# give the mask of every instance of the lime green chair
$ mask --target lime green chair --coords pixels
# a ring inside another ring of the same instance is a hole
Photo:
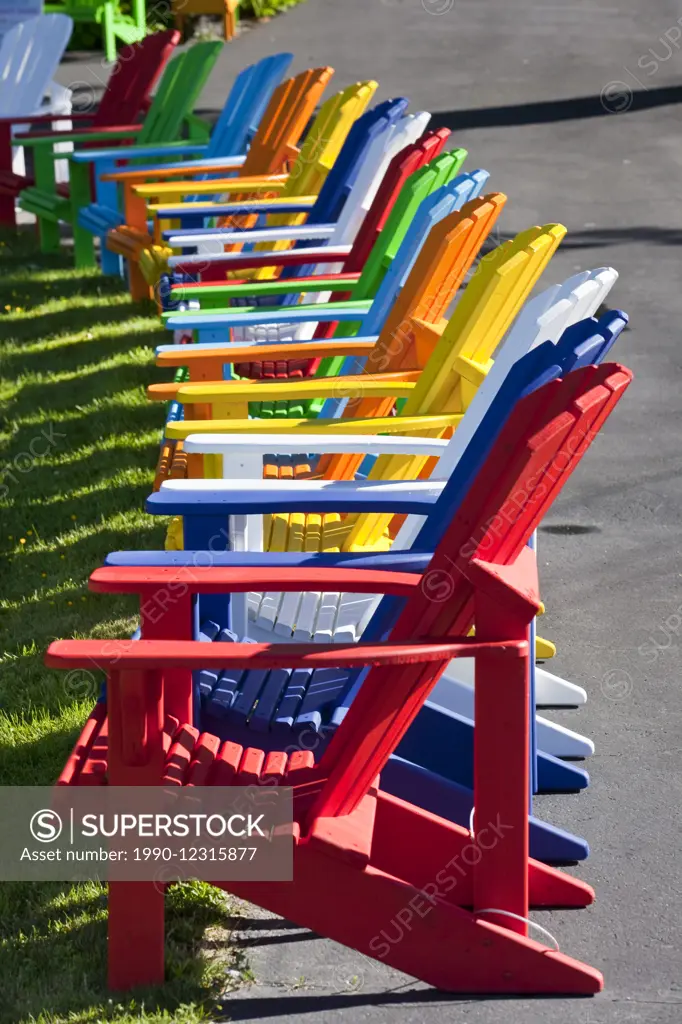
[[[131,15],[126,15],[121,12],[118,0],[61,0],[61,2],[44,3],[44,13],[64,13],[71,17],[74,22],[93,22],[102,25],[104,48],[107,61],[115,62],[117,53],[117,38],[126,45],[140,41],[147,33],[145,0],[131,0]]]

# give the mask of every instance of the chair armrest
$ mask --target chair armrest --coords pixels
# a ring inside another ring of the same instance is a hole
[[[306,454],[392,454],[439,457],[448,444],[448,440],[399,436],[344,435],[336,437],[332,435],[315,433],[315,421],[311,420],[311,434],[302,438],[284,438],[277,434],[253,436],[249,434],[226,436],[204,433],[191,434],[184,442],[183,451],[221,455],[238,453],[287,455],[300,453],[302,443]]]
[[[183,142],[162,145],[143,145],[90,151],[86,150],[73,154],[71,159],[77,162],[90,162],[102,160],[130,159],[189,153],[199,153],[205,150],[207,146]],[[157,165],[151,165],[147,168],[135,168],[136,171],[151,173],[156,171]],[[166,165],[162,167],[179,167],[186,168],[191,162]],[[105,180],[115,177],[118,172],[111,172]],[[120,172],[126,174],[125,170]]]
[[[302,277],[260,282],[225,282],[225,285],[178,285],[172,287],[171,294],[174,299],[200,300],[205,311],[214,307],[214,303],[221,302],[220,308],[226,308],[231,298],[266,296],[311,293],[319,291],[337,291],[352,292],[359,279],[359,275],[339,275]],[[167,316],[173,313],[161,314]]]
[[[325,263],[344,263],[351,250],[351,246],[325,246],[321,247],[308,247],[300,249],[262,252],[207,255],[173,256],[168,259],[169,266],[181,271],[189,273],[209,266],[223,268],[227,271],[254,269],[273,266],[278,267]]]
[[[204,242],[216,242],[220,244],[277,242],[281,240],[294,241],[312,239],[325,239],[331,237],[335,230],[335,225],[326,224],[316,225],[303,225],[239,230],[224,228],[207,229],[169,230],[163,232],[164,239],[172,247],[190,246]]]
[[[145,167],[138,167],[112,172],[102,176],[102,180],[133,183],[137,181],[146,183],[151,176],[160,179],[184,176],[186,178],[193,173],[201,174],[210,173],[217,161],[197,159],[165,164],[156,164]],[[134,153],[135,147],[130,147],[131,151],[129,158],[147,156],[152,157],[157,155],[153,150],[159,150],[159,155],[172,155],[176,153],[202,153],[207,147],[202,144],[183,143],[171,144],[165,147],[140,147],[140,151],[149,148],[149,153],[142,152]],[[223,167],[216,166],[214,170],[223,170]],[[113,151],[111,155],[115,156],[117,151]]]
[[[333,398],[354,397],[409,397],[419,377],[419,371],[403,371],[399,372],[371,375],[350,375],[342,377],[316,377],[292,379],[246,381],[238,380],[208,383],[186,384],[171,383],[150,385],[146,391],[151,400],[167,401],[172,399],[182,404],[224,403],[229,404],[236,401],[257,401],[299,399],[317,397]]]
[[[511,648],[527,649],[525,641],[513,642],[477,641],[464,637],[440,642],[361,644],[250,644],[246,643],[208,644],[201,641],[155,640],[106,641],[96,640],[57,640],[50,644],[45,656],[45,666],[61,669],[93,666],[116,671],[108,677],[108,685],[118,686],[120,673],[133,670],[157,670],[160,666],[198,670],[203,668],[222,669],[274,669],[284,667],[292,669],[360,668],[448,661],[457,657],[470,657],[499,648],[508,653]],[[329,570],[326,578],[317,570],[305,574],[306,586],[346,591],[353,585],[353,592],[367,592],[358,579],[363,570]],[[286,569],[264,572],[254,571],[253,589],[292,590]],[[364,573],[376,579],[375,592],[383,592],[406,597],[413,590],[406,588],[407,594],[396,585],[381,586],[382,571]],[[173,676],[165,676],[165,686],[173,686]]]
[[[287,174],[270,176],[236,177],[224,179],[216,179],[148,184],[133,186],[134,193],[144,198],[166,195],[201,194],[221,194],[226,192],[281,191],[289,179]]]
[[[370,553],[358,552],[326,553],[312,552],[212,552],[211,567],[286,567],[293,568],[302,566],[381,569],[392,572],[424,573],[434,553],[411,551],[386,551]],[[192,568],[201,563],[193,551],[136,551],[114,551],[105,557],[106,566],[132,566]]]
[[[238,345],[216,346],[209,343],[171,345],[159,346],[156,350],[156,366],[187,366],[191,368],[194,364],[213,363],[217,366],[231,365],[241,362],[290,359],[312,359],[332,357],[337,355],[363,357],[368,356],[375,347],[375,339],[355,339],[340,338],[290,343],[257,342],[247,345]]]
[[[303,196],[292,199],[287,197],[277,197],[266,199],[256,199],[226,203],[206,201],[189,202],[178,205],[148,204],[149,213],[163,219],[171,219],[200,214],[209,217],[254,213],[284,213],[288,214],[308,212],[316,202],[317,196]]]
[[[421,431],[444,430],[449,427],[457,427],[463,418],[462,413],[444,413],[419,416],[401,416],[329,419],[287,418],[276,421],[278,434],[300,437],[300,447],[305,448],[305,435],[313,429],[315,433],[329,432],[334,435],[345,433],[366,433],[371,434],[400,433],[413,434]],[[165,436],[169,439],[186,439],[190,434],[208,431],[223,434],[245,433],[264,434],[272,432],[272,421],[268,419],[236,419],[186,420],[166,423]]]
[[[14,137],[16,141],[20,141],[22,145],[31,147],[52,145],[63,142],[78,143],[89,143],[95,141],[108,141],[112,139],[132,137],[141,130],[141,126],[137,125],[117,126],[107,129],[81,129],[70,132],[30,133],[18,135]],[[55,159],[64,159],[64,153],[55,153]],[[62,120],[69,119],[65,115]]]
[[[445,485],[445,481],[401,481],[273,480],[197,480],[167,480],[146,501],[146,510],[152,514],[173,515],[244,515],[279,512],[304,512],[383,513],[428,515]],[[248,589],[265,589],[250,585]],[[352,592],[352,587],[339,588]]]
[[[223,312],[203,311],[163,314],[167,329],[215,329],[232,327],[261,326],[284,323],[289,324],[297,324],[313,322],[353,322],[362,320],[372,305],[371,301],[360,302],[351,300],[342,302],[311,304],[271,308],[263,307],[249,307]]]

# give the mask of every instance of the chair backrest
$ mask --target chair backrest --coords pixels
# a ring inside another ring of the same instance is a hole
[[[441,187],[449,183],[456,177],[467,154],[465,150],[458,149],[440,155],[413,173],[404,185],[392,208],[365,263],[353,293],[353,299],[374,299],[383,280],[404,243],[403,253],[409,253],[413,245],[419,246],[424,240],[420,221],[416,214],[422,203]],[[326,331],[315,331],[315,337],[328,336],[339,338],[353,336],[359,328],[359,322],[347,321],[334,324]],[[316,370],[317,376],[333,376],[342,371],[343,357],[331,357],[321,360]],[[320,414],[324,404],[321,400],[314,400],[307,404],[307,415]],[[393,292],[388,297],[389,304],[395,296]],[[395,286],[395,278],[390,278],[391,287]],[[387,295],[385,294],[382,301],[385,309]]]
[[[411,175],[396,200],[363,267],[354,294],[356,298],[373,297],[382,278],[405,237],[422,202],[432,193],[456,177],[467,155],[466,150],[457,149],[441,155]]]
[[[154,96],[137,141],[140,145],[173,140],[179,137],[185,119],[191,112],[223,48],[223,43],[218,40],[196,43],[182,53],[175,56],[166,69],[158,89]]]
[[[351,126],[344,143],[319,192],[317,200],[306,222],[315,224],[332,223],[337,220],[368,156],[375,139],[380,138],[383,143],[390,128],[406,111],[408,104],[407,99],[401,99],[385,101],[364,112]]]
[[[618,276],[613,268],[599,268],[572,276],[559,285],[551,286],[527,302],[503,341],[495,352],[495,360],[468,406],[466,416],[457,428],[438,464],[436,474],[439,479],[446,479],[456,466],[471,438],[512,368],[528,351],[546,341],[557,343],[569,326],[590,317],[604,301]],[[401,534],[406,544],[412,542]]]
[[[73,27],[72,19],[63,14],[46,14],[19,22],[0,38],[0,117],[38,113],[46,92],[70,38]]]
[[[344,264],[344,268],[350,273],[360,273],[364,266],[395,204],[412,175],[441,155],[450,133],[447,129],[426,132],[412,145],[401,150],[393,157],[377,190],[373,201],[363,221],[352,248]]]
[[[432,472],[419,474],[434,480],[449,480],[456,472],[463,473],[466,466],[465,453],[469,451],[469,474],[476,472],[487,451],[482,446],[478,454],[479,462],[472,462],[471,446],[476,435],[480,444],[483,437],[493,441],[514,405],[519,399],[544,384],[578,368],[602,362],[627,322],[627,316],[619,310],[603,314],[599,321],[590,316],[566,329],[556,344],[549,340],[529,349],[528,339],[523,354],[509,366],[503,351],[489,373]],[[426,527],[421,516],[396,516],[393,520],[406,520],[397,532],[391,550],[431,551],[440,538],[453,510],[438,502],[429,517]],[[365,606],[357,631],[369,639],[375,639],[389,628],[393,621],[390,599],[376,599]],[[352,684],[343,701],[344,706],[349,706],[358,684]],[[494,384],[492,389],[487,386],[489,380]]]
[[[307,223],[338,223],[330,244],[352,244],[351,252],[342,265],[353,272],[358,265],[362,266],[378,235],[380,229],[409,174],[440,154],[449,134],[447,129],[424,136],[424,141],[409,138],[425,120],[426,115],[403,115],[408,100],[401,99],[380,104],[357,121],[347,139],[348,151],[355,151],[342,176],[342,169],[336,170],[343,153],[325,182]],[[286,267],[282,270],[281,279],[291,279],[316,273],[316,265],[312,263]],[[333,326],[321,324],[318,336],[327,337],[333,333]],[[394,146],[400,140],[407,140],[394,155],[389,156]],[[299,241],[294,248],[303,249],[310,245],[308,241]],[[328,264],[321,272],[329,272]]]
[[[427,523],[420,522],[411,539],[411,547],[414,552],[433,551],[443,536],[452,518],[453,509],[459,506],[481,465],[487,457],[503,426],[520,399],[565,374],[564,365],[570,365],[573,357],[564,344],[561,348],[547,341],[527,352],[511,366],[481,415],[471,417],[467,414],[462,422],[462,436],[466,435],[466,440],[460,448],[459,457],[447,478],[447,484],[429,515]],[[400,608],[389,598],[381,600],[362,636],[372,641],[385,634],[397,620]],[[603,334],[600,320],[596,328],[602,342],[608,342],[615,333],[610,328],[621,325],[610,323],[612,314],[606,314]],[[587,335],[592,336],[595,332],[595,321],[589,317],[585,325]],[[623,326],[627,318],[620,312],[616,316]],[[466,430],[470,422],[475,422],[473,429]],[[399,545],[400,533],[393,547]],[[454,433],[457,440],[460,428]]]
[[[632,374],[615,363],[596,368],[591,366],[543,386],[517,403],[492,445],[480,430],[467,450],[480,465],[479,450],[483,448],[488,456],[473,477],[465,471],[453,474],[440,499],[454,511],[424,575],[422,586],[407,598],[388,639],[395,644],[418,636],[431,642],[467,634],[474,623],[474,585],[470,580],[477,560],[499,566],[509,565],[520,555],[547,510],[629,384]],[[340,727],[319,762],[318,773],[325,782],[309,813],[308,824],[320,816],[338,816],[355,810],[411,724],[439,676],[422,664],[415,664],[398,673],[382,668],[370,668]],[[434,600],[436,584],[446,591],[447,600]]]
[[[286,169],[286,165],[293,162],[298,154],[298,144],[316,105],[333,74],[333,69],[329,67],[320,67],[307,70],[281,83],[274,91],[249,149],[241,174],[245,176],[280,172]]]
[[[418,207],[392,260],[386,259],[384,275],[380,280],[370,308],[362,322],[362,333],[367,336],[382,333],[387,316],[394,322],[393,313],[400,293],[425,242],[434,226],[450,213],[458,210],[469,200],[477,197],[489,177],[488,172],[479,170],[471,174],[460,175],[427,196]],[[363,372],[363,368],[353,369],[353,359],[342,360],[338,358],[324,362],[320,374],[336,376],[340,373]],[[328,418],[338,414],[338,400],[328,399],[322,408],[321,414]],[[350,333],[346,325],[341,325],[334,333],[335,338]],[[413,286],[421,291],[421,285],[413,279]],[[454,297],[455,289],[450,292],[450,298]],[[382,415],[376,411],[368,415]]]
[[[174,30],[149,34],[140,42],[122,47],[119,51],[117,60],[111,71],[106,88],[93,118],[93,127],[104,127],[137,123],[149,108],[151,92],[180,40],[180,33]]]
[[[427,325],[440,323],[459,286],[500,214],[506,200],[504,194],[494,193],[480,199],[473,199],[441,220],[429,233],[405,283],[387,317],[374,349],[367,358],[364,370],[369,376],[399,370],[424,369],[434,347],[427,337],[424,342],[415,336],[412,327],[415,320]],[[320,460],[318,471],[329,479],[352,479],[362,461],[362,456],[345,454],[329,456]],[[391,399],[350,398],[342,414],[342,418],[376,417],[389,414],[393,404]],[[461,177],[476,182],[476,173]]]
[[[290,172],[283,194],[287,196],[318,195],[322,186],[334,164],[354,123],[364,112],[378,86],[376,81],[368,81],[352,84],[327,100],[322,106],[308,132]]]
[[[494,361],[467,407],[465,415],[439,458],[424,465],[419,473],[420,478],[447,480],[454,471],[473,436],[502,388],[509,388],[508,376],[529,367],[530,381],[541,375],[540,365],[531,360],[521,361],[532,350],[543,343],[555,343],[555,350],[544,349],[548,360],[544,375],[556,375],[556,364],[560,363],[562,375],[569,372],[586,353],[560,356],[559,344],[577,344],[581,339],[566,330],[576,323],[585,334],[584,339],[593,338],[595,330],[599,330],[601,341],[600,356],[592,359],[595,363],[605,359],[607,336],[611,345],[625,324],[624,313],[614,313],[612,330],[610,316],[602,318],[598,324],[591,316],[600,307],[617,278],[617,272],[611,268],[600,268],[570,277],[559,285],[552,286],[528,301],[503,341],[497,348]],[[421,518],[413,516],[393,518],[389,527],[394,538],[393,550],[410,549],[417,541],[421,528]],[[342,478],[347,478],[359,468],[357,459],[349,464],[340,464],[336,472]],[[404,325],[405,335],[409,337],[410,327],[408,322]],[[396,362],[389,365],[399,369],[404,364]],[[404,348],[401,334],[399,348]]]
[[[309,131],[292,167],[280,196],[292,198],[308,195],[318,195],[343,146],[351,127],[364,110],[378,86],[375,80],[351,85],[328,99],[322,106]],[[269,227],[302,223],[307,216],[303,214],[271,215],[266,219]],[[255,245],[255,251],[282,251],[290,248],[293,243],[285,239],[274,242],[262,242]],[[276,275],[275,268],[264,268],[253,275],[255,280],[264,280]]]
[[[362,202],[353,210],[348,210],[339,219],[338,232],[335,236],[335,241],[345,244],[354,241],[360,224],[371,207],[392,161],[396,155],[404,150],[406,146],[413,144],[425,137],[432,114],[425,111],[421,111],[413,114],[405,113],[390,126],[388,139],[379,149],[378,144],[372,146],[367,163],[362,166],[357,174],[359,194],[363,196]],[[439,148],[434,147],[431,153],[431,160],[440,154],[450,133],[448,129],[443,129],[439,131],[443,141]]]
[[[502,339],[566,233],[562,225],[552,224],[528,229],[486,255],[476,269],[442,333],[436,348],[436,356],[404,411],[406,415],[417,409],[422,413],[433,411],[449,411],[467,395],[462,392],[474,392],[487,369],[497,346]],[[470,379],[466,373],[470,367],[472,375],[471,388],[467,389],[461,382]]]
[[[378,287],[369,313],[363,322],[363,331],[369,335],[379,332],[388,317],[395,323],[396,303],[426,240],[434,226],[450,213],[461,210],[465,203],[478,198],[489,177],[488,171],[479,169],[471,173],[461,174],[429,195],[420,205],[396,253]]]
[[[566,230],[562,225],[548,225],[543,228],[532,228],[492,251],[482,260],[444,328],[415,325],[423,344],[429,344],[428,338],[438,337],[427,364],[400,412],[405,415],[426,415],[430,413],[456,412],[464,413],[490,367],[493,354],[558,245]],[[398,479],[418,476],[427,459],[416,456],[386,456],[378,458],[370,473],[371,479]],[[348,543],[355,545],[373,544],[389,526],[391,516],[362,516],[349,535]],[[409,331],[402,331],[409,340]]]
[[[267,57],[258,62],[243,69],[237,76],[219,117],[212,130],[211,137],[206,153],[207,158],[244,153],[258,128],[260,121],[276,87],[287,71],[293,58],[292,53],[279,53]]]

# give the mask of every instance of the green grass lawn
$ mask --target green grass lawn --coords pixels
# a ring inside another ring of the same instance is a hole
[[[0,237],[0,614],[3,639],[0,655],[0,785],[40,785],[54,782],[93,702],[101,680],[50,671],[42,663],[45,647],[55,638],[128,636],[134,628],[136,599],[88,593],[87,577],[112,549],[163,547],[164,524],[143,513],[158,453],[163,408],[145,400],[145,386],[164,377],[153,365],[153,346],[165,339],[154,310],[133,306],[119,281],[69,269],[70,256],[39,256],[31,234]],[[0,1022],[51,1024],[92,1021],[198,1022],[222,1017],[221,997],[243,971],[238,952],[229,949],[231,910],[228,898],[215,888],[195,881],[169,891],[166,933],[167,982],[164,988],[112,1000],[106,989],[106,894],[100,884],[0,884]]]

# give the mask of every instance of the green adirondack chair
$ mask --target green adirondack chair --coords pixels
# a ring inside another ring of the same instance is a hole
[[[183,145],[181,134],[184,128],[193,137],[205,143],[210,133],[210,127],[197,119],[191,112],[224,44],[220,41],[208,41],[196,44],[170,61],[164,73],[141,130],[134,138],[134,147],[126,147],[126,160],[130,159],[131,148],[138,150],[140,159],[144,159],[150,147],[177,142],[179,147]],[[56,185],[54,161],[60,157],[54,146],[61,141],[70,141],[76,144],[97,144],[106,149],[125,139],[132,140],[130,129],[121,128],[95,133],[72,134],[62,137],[56,133],[42,138],[37,135],[22,140],[22,144],[34,148],[35,185],[22,191],[19,197],[19,206],[24,210],[35,214],[38,220],[41,250],[46,253],[59,247],[59,221],[73,223],[80,206],[90,203],[90,170],[88,164],[70,163],[71,193]]]
[[[147,33],[145,0],[132,0],[130,15],[122,14],[118,0],[61,0],[61,2],[48,2],[44,4],[44,13],[63,13],[71,17],[76,22],[87,22],[100,24],[102,28],[105,54],[107,61],[115,62],[117,53],[117,38],[126,45],[140,41]]]

